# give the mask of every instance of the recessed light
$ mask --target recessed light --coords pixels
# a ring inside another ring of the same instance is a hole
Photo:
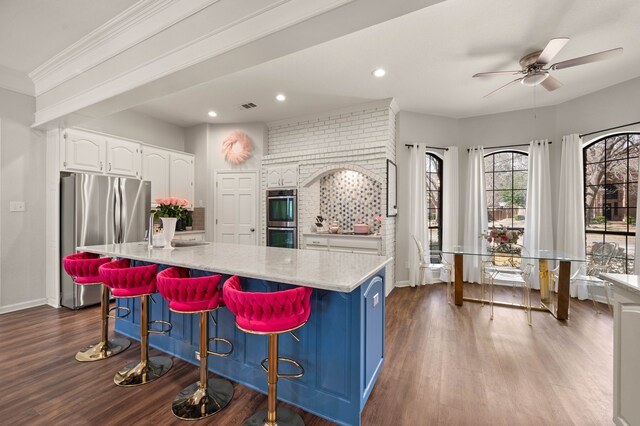
[[[283,94],[277,94],[276,96],[276,100],[281,101],[281,102],[286,100],[286,96]]]
[[[208,114],[211,117],[217,117],[217,113],[214,111],[209,111]]]
[[[379,78],[384,76],[386,75],[386,71],[382,68],[376,68],[372,73],[372,75]]]

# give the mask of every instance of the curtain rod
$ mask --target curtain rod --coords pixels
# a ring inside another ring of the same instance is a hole
[[[634,125],[640,124],[640,120],[635,122],[626,124],[608,128],[596,131],[583,134],[580,134],[579,137],[583,137],[588,136],[599,133],[617,129]]]
[[[490,149],[498,149],[516,147],[527,146],[531,145],[528,143],[524,143],[526,144],[517,144],[498,146],[493,146],[485,147],[483,148]],[[552,144],[552,141],[548,141],[548,144]],[[469,152],[470,150],[468,147],[467,151]],[[540,142],[537,143],[540,144]]]
[[[430,149],[441,150],[448,151],[448,148],[442,147],[425,146],[425,148]],[[409,148],[413,148],[414,146],[414,144],[405,144],[405,147]]]

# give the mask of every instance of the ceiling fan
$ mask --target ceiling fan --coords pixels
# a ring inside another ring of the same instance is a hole
[[[484,96],[486,98],[507,87],[519,82],[524,85],[529,86],[533,86],[540,85],[548,91],[552,91],[561,87],[562,83],[550,74],[550,70],[558,70],[585,64],[604,60],[621,54],[623,50],[621,47],[592,54],[571,59],[549,65],[551,61],[569,41],[569,38],[554,38],[549,41],[543,50],[534,52],[526,55],[518,61],[522,69],[517,71],[505,71],[485,72],[474,74],[473,77],[481,77],[507,74],[512,75],[524,74],[524,76],[518,78],[504,85]]]

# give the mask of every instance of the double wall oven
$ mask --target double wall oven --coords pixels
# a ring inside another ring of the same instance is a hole
[[[266,234],[267,240],[267,246],[289,248],[297,248],[297,191],[294,189],[285,189],[281,190],[268,190],[266,203],[267,205],[267,230]]]

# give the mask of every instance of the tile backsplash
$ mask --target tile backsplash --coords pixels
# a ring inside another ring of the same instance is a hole
[[[370,224],[372,233],[378,231],[378,226],[375,222],[374,217],[381,214],[381,204],[382,185],[362,173],[349,170],[340,170],[322,177],[320,181],[320,214],[329,222],[338,222],[341,231],[351,231],[354,224],[361,223]]]

